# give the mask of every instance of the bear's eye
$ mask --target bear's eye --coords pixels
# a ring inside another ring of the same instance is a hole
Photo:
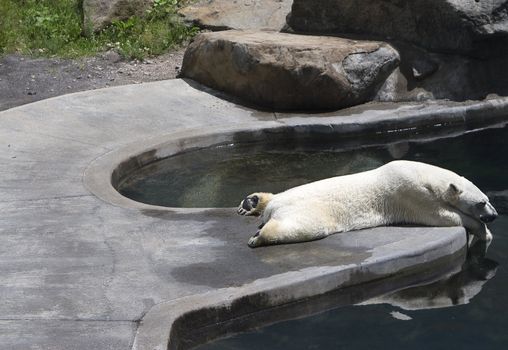
[[[477,208],[478,208],[480,209],[485,207],[487,203],[486,201],[482,201],[482,202],[476,204]]]

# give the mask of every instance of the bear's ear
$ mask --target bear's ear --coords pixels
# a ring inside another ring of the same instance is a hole
[[[455,184],[451,183],[450,182],[448,189],[451,194],[458,195],[462,193],[462,189],[461,191]]]

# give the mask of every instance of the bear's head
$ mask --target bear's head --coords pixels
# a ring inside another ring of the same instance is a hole
[[[462,176],[459,181],[449,183],[445,193],[445,200],[454,207],[464,214],[478,221],[485,223],[492,222],[498,215],[496,209],[490,204],[489,199],[486,195],[471,182]]]

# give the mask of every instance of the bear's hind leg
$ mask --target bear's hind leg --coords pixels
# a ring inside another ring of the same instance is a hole
[[[259,238],[260,232],[260,230],[259,230],[249,239],[248,244],[249,247],[254,248],[263,245],[262,242],[263,241]]]
[[[249,239],[248,246],[252,248],[268,245],[292,243],[302,242],[315,240],[323,238],[329,235],[324,231],[311,231],[300,228],[293,222],[287,219],[283,220],[270,219],[268,222],[263,225],[261,229],[256,232],[256,234]]]
[[[248,246],[253,248],[265,245],[276,244],[280,235],[281,231],[281,226],[278,220],[271,219],[266,223],[264,223],[256,233],[256,234],[249,239]]]

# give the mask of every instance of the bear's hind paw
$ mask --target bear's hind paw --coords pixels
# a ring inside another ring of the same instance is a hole
[[[257,206],[259,202],[259,197],[255,195],[252,195],[247,197],[243,200],[242,201],[239,206],[237,212],[239,215],[252,216],[257,216],[260,214],[256,209]]]

